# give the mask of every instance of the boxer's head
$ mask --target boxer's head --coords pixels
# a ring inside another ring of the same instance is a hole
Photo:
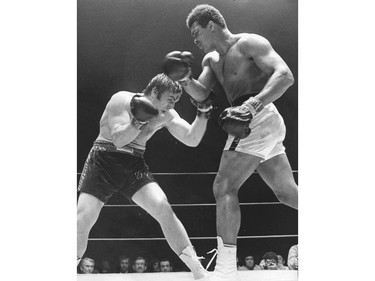
[[[198,24],[201,28],[206,28],[208,23],[211,21],[217,24],[223,28],[226,28],[226,23],[224,18],[220,12],[219,10],[212,6],[205,4],[201,4],[203,5],[197,5],[190,13],[187,17],[186,22],[187,27],[190,29],[194,23]]]
[[[194,42],[204,53],[208,53],[214,50],[216,45],[218,41],[222,40],[223,36],[223,31],[227,31],[227,27],[224,18],[219,11],[215,8],[209,5],[204,4],[196,6],[187,17],[186,24],[190,30],[192,36],[194,40]]]
[[[163,112],[174,108],[176,102],[180,99],[182,92],[182,86],[177,82],[172,81],[167,75],[163,74],[158,74],[151,80],[144,91],[145,96],[148,97],[155,106],[156,107]]]

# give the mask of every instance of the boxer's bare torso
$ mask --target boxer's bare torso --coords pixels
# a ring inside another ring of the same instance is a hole
[[[266,73],[259,68],[251,57],[250,57],[242,51],[243,40],[244,42],[250,34],[238,34],[234,36],[234,43],[222,57],[217,51],[212,51],[206,55],[205,59],[215,74],[217,80],[222,86],[226,94],[228,100],[231,102],[244,95],[253,94],[257,94],[263,89],[269,78],[269,74]]]
[[[141,146],[145,146],[147,141],[151,138],[156,131],[164,127],[172,118],[171,112],[170,111],[175,109],[169,109],[165,111],[160,111],[158,116],[150,120],[148,124],[142,130],[136,138],[136,143]],[[109,124],[109,105],[107,104],[100,121],[100,131],[97,140],[112,142],[111,132]],[[122,91],[115,94],[119,98],[115,100],[118,105],[123,107],[124,115],[126,115],[129,123],[132,116],[130,109],[130,102],[135,93],[124,91]],[[141,96],[142,94],[137,93]]]

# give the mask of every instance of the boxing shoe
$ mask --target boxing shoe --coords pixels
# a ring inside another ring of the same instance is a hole
[[[183,253],[179,256],[182,261],[186,264],[193,274],[194,275],[194,279],[202,281],[209,281],[208,277],[208,273],[206,269],[204,269],[204,268],[200,262],[193,247],[192,246],[188,246],[181,252]]]
[[[210,281],[240,281],[239,276],[237,270],[237,263],[236,256],[237,246],[230,246],[224,245],[221,237],[217,237],[218,245],[218,252],[217,256],[215,269],[211,277]]]

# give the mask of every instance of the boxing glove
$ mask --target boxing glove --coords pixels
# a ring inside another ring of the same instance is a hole
[[[209,119],[213,108],[214,91],[211,91],[205,100],[199,102],[194,99],[191,96],[190,99],[191,103],[195,106],[197,107],[197,115],[204,118]]]
[[[154,106],[152,102],[150,101],[145,97],[139,95],[135,95],[131,100],[130,105],[131,112],[133,116],[131,120],[131,122],[132,126],[139,130],[146,126],[148,124],[149,120],[158,115],[159,113],[158,109]]]
[[[219,117],[218,122],[221,127],[229,134],[240,139],[245,138],[252,132],[249,126],[254,116],[256,115],[264,109],[263,103],[258,99],[254,97],[250,97],[247,101],[244,102],[241,106],[231,107],[224,110]]]
[[[174,51],[167,54],[164,59],[163,64],[163,71],[168,77],[174,81],[182,82],[190,78],[191,74],[191,64],[193,60],[193,56],[190,52],[186,51],[180,52],[182,51]]]
[[[238,106],[234,107],[230,107],[225,109],[220,115],[218,119],[218,123],[221,128],[234,137],[242,139],[248,137],[251,132],[250,125],[251,119],[252,121],[253,116],[247,107],[243,106]]]

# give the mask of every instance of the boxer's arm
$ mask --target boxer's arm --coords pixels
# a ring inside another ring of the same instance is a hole
[[[197,81],[195,78],[188,79],[181,83],[187,93],[194,99],[198,101],[202,101],[207,98],[211,90],[214,86],[217,80],[215,74],[211,68],[209,60],[211,54],[207,54],[202,61],[202,71]]]
[[[249,58],[253,59],[256,65],[264,72],[270,76],[267,83],[259,94],[254,97],[263,103],[264,106],[276,100],[283,95],[286,90],[294,83],[294,78],[292,72],[284,61],[275,51],[267,39],[258,35],[253,34],[249,34],[238,42],[240,51]]]
[[[129,114],[127,110],[129,107],[131,96],[128,98],[121,95],[115,94],[111,99],[108,104],[108,122],[111,134],[113,144],[117,147],[122,147],[127,144],[128,144],[136,138],[141,131],[137,129],[131,124],[131,119]]]
[[[196,117],[192,124],[190,124],[179,116],[175,110],[171,110],[169,111],[172,116],[170,120],[166,125],[167,128],[172,135],[177,139],[183,143],[188,146],[195,147],[199,144],[206,130],[207,124],[208,119],[203,117],[196,116]]]

